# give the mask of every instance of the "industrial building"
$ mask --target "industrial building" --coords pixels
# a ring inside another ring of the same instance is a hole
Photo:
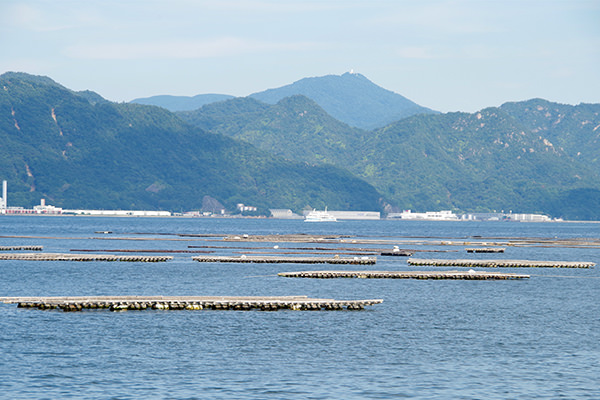
[[[380,212],[368,211],[326,211],[338,220],[380,220]]]
[[[63,210],[63,214],[81,215],[98,216],[132,216],[143,217],[147,216],[160,217],[164,217],[171,216],[171,212],[167,211],[160,211],[138,210],[85,210],[81,209],[73,210],[74,209],[67,210]]]
[[[423,213],[417,213],[410,210],[406,210],[401,213],[391,213],[387,215],[389,219],[416,220],[424,220],[447,221],[451,221],[458,220],[458,216],[451,211],[447,210],[437,211],[430,211]]]

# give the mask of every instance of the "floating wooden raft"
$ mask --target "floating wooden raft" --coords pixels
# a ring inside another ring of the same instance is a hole
[[[483,248],[466,248],[465,250],[470,253],[504,253],[505,249],[506,248],[492,247],[487,247]]]
[[[414,259],[412,258],[408,260],[408,265],[423,266],[440,266],[463,267],[509,267],[513,268],[518,267],[539,267],[562,268],[590,268],[596,264],[592,262],[579,262],[557,261],[541,261],[519,260],[472,260],[458,259],[454,260],[446,259]]]
[[[382,299],[364,300],[342,300],[309,298],[305,296],[264,297],[218,297],[196,296],[87,296],[85,297],[5,297],[0,299],[3,303],[17,303],[19,308],[59,309],[66,311],[80,311],[88,309],[107,309],[113,311],[136,310],[200,310],[204,309],[221,310],[254,310],[273,311],[285,309],[292,310],[360,310],[367,306],[382,303]]]
[[[49,253],[8,253],[6,254],[0,254],[0,260],[19,260],[42,261],[113,261],[136,262],[163,262],[174,258],[170,256],[144,256],[122,255],[98,254],[71,254]]]
[[[266,256],[245,256],[243,255],[238,257],[230,256],[202,256],[192,257],[193,260],[200,262],[205,262],[209,263],[213,262],[234,263],[291,263],[314,264],[324,263],[331,264],[354,264],[367,265],[376,263],[376,257],[370,257],[296,257]]]
[[[25,251],[42,251],[43,247],[44,246],[0,246],[0,251],[20,251],[18,250]]]
[[[320,279],[339,278],[387,279],[442,279],[465,280],[499,280],[522,279],[529,278],[529,275],[522,275],[511,273],[491,273],[487,272],[471,270],[467,272],[455,271],[352,271],[311,271],[289,272],[279,273],[278,276],[298,278],[316,278]]]

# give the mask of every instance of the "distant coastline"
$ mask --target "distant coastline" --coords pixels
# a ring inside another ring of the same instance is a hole
[[[249,219],[272,220],[291,220],[291,219],[262,216],[228,215],[195,216],[185,215],[127,215],[105,214],[101,215],[79,214],[48,214],[30,213],[26,214],[0,214],[0,217],[16,217],[20,216],[25,217],[69,217],[84,218],[88,217],[109,218],[162,218],[185,219]],[[394,221],[399,223],[410,222],[422,222],[426,223],[433,222],[450,222],[473,223],[479,222],[490,223],[498,222],[511,223],[534,223],[538,224],[559,223],[599,224],[599,220],[559,220],[537,221],[509,221],[511,220],[500,221],[466,220],[468,219],[446,220],[434,220],[420,219],[404,220],[396,218],[382,218],[378,220],[352,220],[358,222],[371,221]],[[297,221],[303,221],[302,219]]]

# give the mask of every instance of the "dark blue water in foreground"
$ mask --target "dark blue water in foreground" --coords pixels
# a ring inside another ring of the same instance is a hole
[[[204,399],[376,399],[417,398],[421,399],[600,398],[600,269],[503,269],[499,272],[529,273],[532,279],[520,281],[442,281],[341,279],[321,280],[276,277],[277,272],[322,269],[358,269],[351,266],[268,264],[201,264],[191,260],[191,254],[173,254],[174,260],[165,263],[0,261],[0,296],[121,295],[291,295],[343,299],[384,298],[384,302],[361,311],[316,312],[202,311],[89,312],[71,313],[22,309],[0,303],[0,398],[13,399]],[[515,237],[600,238],[600,224],[545,223],[541,224],[510,223],[369,221],[310,224],[299,221],[234,219],[121,218],[0,216],[0,236],[27,236],[22,238],[0,238],[0,245],[44,245],[44,252],[68,252],[72,249],[186,249],[190,245],[229,245],[209,238],[182,238],[171,235],[142,235],[138,233],[209,233],[224,234],[329,233],[353,235],[359,238],[395,240],[432,236],[448,241],[473,237]],[[416,254],[428,258],[492,258],[600,262],[600,249],[541,247],[509,247],[503,255],[467,255],[462,246],[401,245],[401,249],[450,250],[454,252]],[[405,257],[379,258],[374,270],[410,270]],[[115,232],[108,236],[93,233],[106,230]]]

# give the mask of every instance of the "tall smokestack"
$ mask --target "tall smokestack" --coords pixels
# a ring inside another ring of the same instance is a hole
[[[5,179],[3,182],[2,197],[1,208],[6,209],[7,209],[7,182]]]

